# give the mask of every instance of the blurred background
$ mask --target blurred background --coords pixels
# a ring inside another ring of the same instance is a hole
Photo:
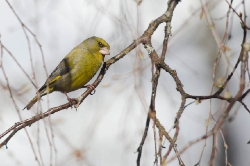
[[[10,1],[0,1],[0,27],[1,43],[10,51],[12,56],[4,50],[0,59],[7,76],[13,96],[12,100],[7,86],[7,82],[1,68],[0,77],[0,134],[5,131],[17,122],[33,117],[40,111],[45,112],[50,108],[66,103],[67,99],[62,93],[56,92],[44,97],[40,104],[35,104],[31,110],[22,110],[25,106],[35,95],[36,89],[24,73],[24,70],[38,88],[43,85],[47,77],[69,51],[88,37],[97,36],[106,40],[111,45],[111,55],[106,57],[105,61],[119,53],[143,33],[151,21],[162,15],[167,9],[167,0],[118,0],[73,0],[55,1],[45,0],[25,1],[8,0]],[[141,45],[110,67],[95,94],[86,98],[77,110],[73,108],[61,111],[26,128],[28,133],[23,130],[19,131],[7,144],[8,149],[2,147],[0,151],[1,165],[53,165],[120,166],[136,165],[137,151],[144,130],[151,94],[151,61],[145,49]],[[201,0],[181,1],[175,9],[172,22],[172,35],[169,41],[165,62],[173,69],[177,71],[187,93],[194,95],[209,95],[213,81],[213,65],[219,50],[211,31],[212,27],[207,23],[205,15],[201,8]],[[238,102],[230,112],[230,116],[225,122],[222,128],[222,132],[228,146],[227,157],[230,164],[245,166],[250,165],[249,153],[250,147],[247,143],[250,139],[249,124],[250,115]],[[191,141],[198,138],[206,133],[206,124],[210,130],[216,123],[212,120],[208,122],[209,111],[218,119],[227,103],[213,98],[210,108],[210,100],[203,101],[199,104],[192,104],[186,108],[180,120],[180,131],[176,147],[180,149]],[[181,96],[176,90],[175,83],[168,73],[162,71],[159,81],[156,102],[157,117],[172,137],[174,133],[173,125],[181,100]],[[240,51],[243,33],[239,19],[230,11],[228,30],[230,37],[227,41],[226,46],[227,51],[221,59],[216,72],[215,82],[221,85],[236,62]],[[217,33],[221,41],[226,29],[228,6],[225,0],[203,0],[207,5]],[[141,161],[142,166],[154,166],[154,136],[151,122],[143,150]],[[181,156],[186,165],[194,165],[200,161],[204,140],[188,148]],[[157,52],[161,53],[165,24],[161,24],[155,32],[152,38],[152,43]],[[223,94],[234,96],[239,86],[239,71],[237,70]],[[225,150],[221,135],[218,134],[218,149],[216,159],[216,165],[225,165]],[[208,137],[200,165],[208,165],[211,153],[212,139]],[[233,4],[237,12],[243,12],[244,6],[240,0]],[[84,89],[69,93],[69,97],[77,97],[85,91]],[[168,150],[169,142],[165,140],[163,154]],[[31,33],[20,24],[18,18],[30,29]],[[174,166],[179,164],[177,159],[167,165]],[[250,108],[250,98],[246,97],[244,101]],[[21,120],[18,114],[13,101],[14,99],[21,116]],[[245,7],[249,7],[250,1],[246,0]],[[175,154],[171,151],[170,158]],[[194,100],[188,100],[189,104]],[[17,60],[13,60],[12,55]],[[20,64],[22,70],[16,62]],[[90,82],[94,81],[96,76]]]

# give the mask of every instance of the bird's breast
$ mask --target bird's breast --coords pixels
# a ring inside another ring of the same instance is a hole
[[[84,87],[94,76],[100,67],[102,63],[102,61],[99,61],[95,59],[93,59],[83,63],[79,62],[72,71],[71,78],[70,77],[71,82],[69,86],[72,87],[68,90],[70,91],[73,91]]]

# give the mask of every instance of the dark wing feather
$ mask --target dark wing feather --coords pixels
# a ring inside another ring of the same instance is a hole
[[[53,71],[50,75],[48,79],[47,79],[45,83],[39,90],[39,92],[40,92],[46,88],[48,84],[49,85],[51,84],[58,79],[58,75],[60,77],[68,73],[69,73],[72,68],[70,66],[68,57],[65,57]]]

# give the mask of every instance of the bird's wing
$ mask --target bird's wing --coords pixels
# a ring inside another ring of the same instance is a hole
[[[49,85],[50,85],[59,79],[64,75],[68,74],[72,70],[73,66],[74,65],[69,62],[69,58],[67,57],[65,57],[54,70],[50,75],[43,86],[39,89],[39,92],[43,90]]]

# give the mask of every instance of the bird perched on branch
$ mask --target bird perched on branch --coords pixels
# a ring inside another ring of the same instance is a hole
[[[96,88],[92,85],[86,85],[93,77],[99,69],[102,64],[104,60],[104,56],[110,54],[110,46],[104,39],[93,36],[85,40],[69,52],[63,60],[59,64],[50,75],[42,87],[38,90],[37,94],[26,106],[28,111],[42,96],[46,95],[55,91],[59,91],[65,94],[68,100],[71,104],[73,100],[68,97],[67,93],[81,88],[88,87],[92,89]]]

